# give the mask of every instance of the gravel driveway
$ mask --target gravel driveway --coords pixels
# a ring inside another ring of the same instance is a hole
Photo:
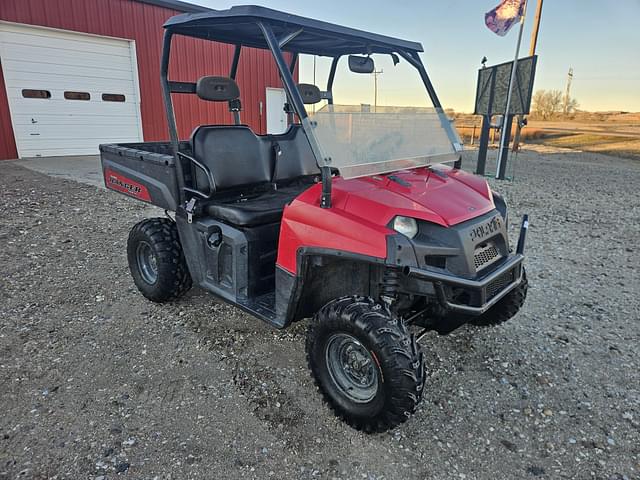
[[[531,215],[527,265],[531,288],[525,309],[507,325],[486,329],[465,327],[444,338],[431,333],[422,340],[429,374],[424,399],[415,417],[390,433],[366,436],[336,421],[313,387],[303,357],[307,320],[280,332],[195,288],[180,302],[158,306],[146,300],[135,290],[126,265],[125,244],[129,228],[150,211],[115,193],[37,174],[11,163],[0,161],[0,478],[199,479],[245,478],[438,479],[611,479],[640,479],[640,284],[638,250],[640,239],[640,162],[582,153],[546,154],[520,153],[517,181],[498,184],[510,207],[512,242],[516,238],[518,217],[525,212]]]

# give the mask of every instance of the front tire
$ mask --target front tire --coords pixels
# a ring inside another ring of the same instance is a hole
[[[315,316],[309,328],[306,343],[307,360],[315,382],[327,402],[337,415],[354,428],[368,432],[381,432],[391,429],[405,421],[414,412],[421,399],[425,379],[423,357],[413,335],[409,333],[403,322],[395,318],[382,305],[367,297],[349,296],[329,302]]]
[[[163,302],[179,298],[185,294],[192,286],[192,282],[179,239],[177,228],[174,222],[169,219],[161,218],[153,218],[144,220],[135,225],[130,232],[127,245],[128,264],[135,284],[141,293],[147,298],[155,302]]]

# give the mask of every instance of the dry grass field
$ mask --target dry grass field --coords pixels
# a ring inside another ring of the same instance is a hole
[[[530,120],[528,125],[523,130],[521,136],[523,144],[535,144],[586,152],[607,154],[620,157],[640,160],[640,113],[598,112],[599,113],[580,112],[573,119],[544,121],[536,120]],[[465,144],[477,143],[480,132],[481,117],[472,115],[456,114],[456,127]],[[492,130],[490,138],[492,143],[498,141],[499,133]],[[511,133],[515,133],[514,127]]]

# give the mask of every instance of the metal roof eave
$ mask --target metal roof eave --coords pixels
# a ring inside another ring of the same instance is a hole
[[[206,7],[190,3],[185,2],[178,0],[136,0],[136,1],[147,4],[160,7],[178,11],[181,12],[185,12],[196,13],[209,11],[212,10]]]

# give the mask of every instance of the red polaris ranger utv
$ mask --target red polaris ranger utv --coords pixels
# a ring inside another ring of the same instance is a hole
[[[228,10],[179,15],[166,21],[161,73],[171,142],[109,145],[100,146],[106,187],[176,214],[145,220],[134,226],[128,238],[128,259],[134,282],[145,297],[157,303],[180,298],[194,284],[280,329],[303,318],[311,318],[305,347],[313,379],[336,414],[356,428],[369,432],[390,429],[406,420],[419,404],[425,380],[423,358],[413,328],[420,336],[430,329],[445,334],[467,322],[485,326],[506,321],[522,307],[527,291],[523,254],[527,221],[525,216],[515,254],[508,243],[506,204],[483,179],[460,170],[461,142],[443,110],[420,57],[422,45],[255,6],[238,6]],[[283,129],[262,135],[241,123],[242,100],[236,78],[245,47],[269,50],[277,66],[283,86]],[[172,40],[176,34],[236,45],[228,77],[205,76],[192,83],[168,79]],[[199,125],[188,140],[178,139],[172,95],[192,94],[207,102],[225,102],[232,113],[229,125]],[[317,56],[318,68],[326,66],[325,88],[293,81],[302,55]],[[379,93],[373,90],[373,76],[381,72]],[[344,78],[343,87],[333,88],[337,77]]]

